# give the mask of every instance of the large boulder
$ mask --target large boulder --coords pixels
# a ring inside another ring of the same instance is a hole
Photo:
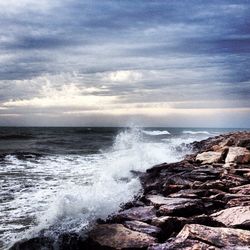
[[[250,228],[250,206],[236,206],[238,207],[233,207],[225,209],[211,215],[215,220],[222,223],[226,226],[231,227]]]
[[[229,147],[229,150],[227,156],[225,160],[226,163],[235,162],[235,163],[239,163],[241,164],[250,162],[250,151],[247,149],[243,147]]]
[[[213,246],[216,247],[229,249],[229,247],[235,247],[231,249],[241,249],[238,247],[249,247],[250,243],[250,231],[245,230],[228,228],[220,227],[210,227],[197,224],[190,224],[185,226],[177,236],[176,239],[176,243],[184,242],[187,240],[195,240],[200,241]],[[240,248],[243,249],[245,248]]]
[[[114,218],[116,221],[135,220],[146,222],[148,222],[152,220],[156,215],[156,211],[154,207],[152,206],[142,206],[140,207],[133,207],[129,209],[124,210],[115,215]]]
[[[201,164],[208,164],[217,163],[221,161],[222,159],[222,152],[207,151],[209,152],[204,152],[197,155],[196,157],[196,161],[201,162]]]
[[[92,242],[92,245],[96,243],[97,247],[105,249],[144,249],[150,245],[151,244],[156,242],[155,238],[144,233],[133,231],[125,227],[121,224],[100,224],[102,225],[98,225],[90,232],[89,236]]]
[[[150,203],[156,207],[159,207],[159,212],[164,215],[168,215],[175,214],[179,215],[183,214],[183,216],[188,216],[188,215],[196,213],[197,211],[201,211],[203,207],[201,202],[199,199],[179,198],[169,198],[159,195],[149,195],[145,197]]]

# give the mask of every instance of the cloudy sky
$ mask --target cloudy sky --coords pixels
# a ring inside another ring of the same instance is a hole
[[[131,123],[147,126],[250,127],[250,1],[211,0],[207,1],[199,0],[175,1],[169,0],[107,0],[103,1],[95,0],[0,0],[0,125],[15,126],[92,126],[122,126]]]

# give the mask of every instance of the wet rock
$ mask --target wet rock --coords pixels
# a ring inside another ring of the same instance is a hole
[[[155,238],[144,233],[136,232],[129,229],[125,227],[121,224],[105,224],[101,225],[97,225],[90,233],[90,236],[89,236],[93,243],[96,243],[99,248],[103,246],[103,249],[107,248],[112,249],[144,249],[151,244],[155,243],[156,242]]]
[[[52,239],[45,237],[34,237],[36,238],[29,239],[25,239],[14,244],[10,249],[11,250],[45,250],[43,249],[49,250],[53,250],[53,243]]]
[[[204,152],[197,155],[196,157],[196,161],[201,162],[201,164],[208,164],[217,163],[221,161],[222,157],[222,153],[221,152],[207,151],[209,152]]]
[[[190,225],[185,225],[181,232],[177,235],[176,240],[179,242],[185,242],[187,239],[201,241],[201,242],[205,242],[210,245],[221,248],[224,247],[249,246],[250,244],[250,231],[245,230],[228,228],[222,227],[210,227],[197,224],[188,224]]]
[[[151,225],[150,224],[139,221],[126,221],[122,224],[124,224],[124,226],[134,231],[139,231],[137,232],[145,233],[152,236],[158,236],[161,230],[159,227]]]
[[[227,156],[225,160],[226,163],[232,162],[241,163],[246,163],[250,162],[250,151],[247,149],[243,147],[229,147],[229,150]]]
[[[228,208],[220,211],[211,215],[215,220],[222,223],[226,226],[231,227],[246,228],[250,228],[250,206],[238,206],[236,207]]]
[[[114,219],[119,221],[132,220],[136,220],[140,221],[147,222],[151,221],[156,215],[156,211],[153,206],[144,206],[142,207],[135,207],[119,212],[116,216],[115,214]]]

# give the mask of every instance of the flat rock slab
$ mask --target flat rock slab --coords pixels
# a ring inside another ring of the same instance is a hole
[[[203,164],[208,164],[217,163],[221,161],[222,157],[222,152],[207,151],[209,152],[204,152],[197,155],[196,157],[196,161],[201,162]]]
[[[246,185],[239,186],[231,188],[230,187],[230,192],[239,194],[250,195],[250,184],[246,184]]]
[[[139,207],[134,207],[120,212],[116,215],[114,217],[115,219],[122,220],[136,220],[146,222],[151,221],[156,215],[156,211],[154,207],[155,206],[143,206]]]
[[[175,240],[169,240],[168,242],[161,244],[154,244],[147,249],[150,250],[217,250],[221,249],[199,241],[197,240],[186,239],[188,240],[182,241],[184,242],[179,242]]]
[[[124,226],[134,231],[139,231],[137,232],[145,233],[152,236],[156,236],[160,233],[161,229],[159,227],[151,225],[147,223],[139,221],[126,221],[125,223],[124,221]]]
[[[155,243],[156,239],[155,238],[144,233],[136,232],[129,229],[125,227],[121,224],[104,224],[100,225],[97,225],[90,233],[90,239],[95,243],[104,248],[119,249],[138,249],[145,248],[151,244]]]
[[[225,209],[211,215],[211,217],[217,221],[222,223],[226,226],[231,227],[239,227],[243,228],[250,227],[250,206],[236,206],[238,207],[233,207]]]
[[[176,239],[177,242],[185,242],[187,239],[200,241],[213,246],[221,248],[230,247],[234,247],[234,248],[231,249],[241,249],[236,247],[242,247],[244,246],[249,247],[250,243],[250,231],[245,230],[228,228],[222,227],[210,227],[197,224],[190,224],[185,226],[177,236]]]
[[[163,196],[157,195],[150,195],[146,196],[146,199],[150,201],[154,206],[159,207],[159,211],[161,214],[168,215],[177,213],[181,212],[185,213],[186,211],[186,215],[189,215],[191,211],[191,213],[199,211],[202,209],[202,204],[200,200],[199,199],[179,198],[168,198]]]
[[[225,160],[226,163],[234,162],[237,163],[241,163],[241,164],[250,162],[250,151],[247,149],[243,147],[229,147],[229,150],[227,156]]]

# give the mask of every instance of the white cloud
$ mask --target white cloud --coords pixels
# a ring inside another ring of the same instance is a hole
[[[108,73],[105,73],[105,76],[103,78],[104,81],[111,82],[119,82],[130,83],[134,82],[139,81],[142,79],[142,73],[137,71],[127,70],[123,70],[119,71],[116,71]]]
[[[3,108],[10,107],[48,108],[55,107],[79,107],[87,109],[100,109],[114,102],[117,98],[110,96],[98,96],[89,93],[96,90],[96,88],[80,88],[73,84],[65,84],[58,88],[54,87],[53,88],[48,82],[40,91],[38,96],[28,99],[22,99],[10,100],[2,104]]]

